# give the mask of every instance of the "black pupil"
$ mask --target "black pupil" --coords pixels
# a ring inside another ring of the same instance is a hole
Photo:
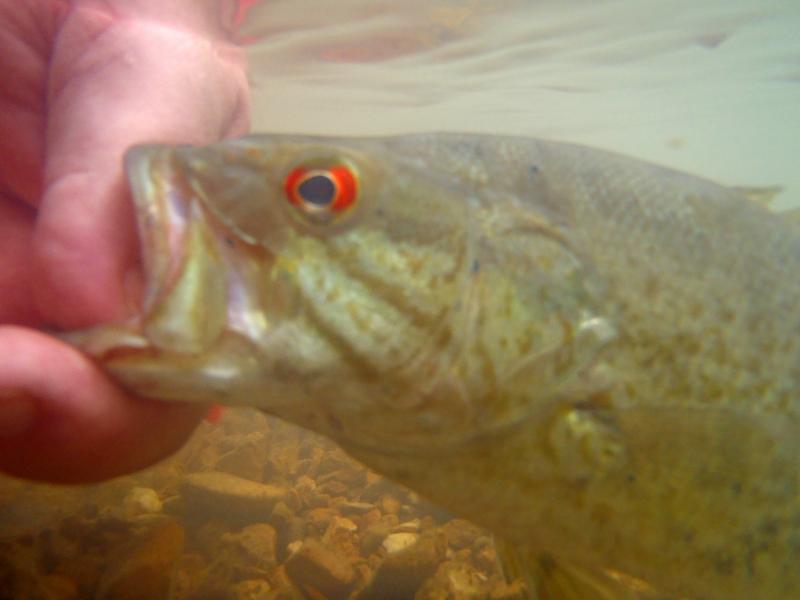
[[[325,206],[331,204],[334,199],[336,190],[334,184],[328,176],[319,174],[309,177],[299,185],[298,192],[304,201],[319,206]]]

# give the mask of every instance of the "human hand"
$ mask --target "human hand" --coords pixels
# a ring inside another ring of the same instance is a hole
[[[18,476],[55,482],[83,482],[103,479],[144,467],[179,448],[202,417],[205,408],[163,403],[131,396],[119,388],[88,357],[36,328],[78,329],[103,322],[123,320],[136,312],[142,286],[134,217],[122,169],[122,153],[133,144],[150,141],[204,143],[245,133],[249,123],[249,96],[243,55],[220,24],[218,0],[38,0],[34,2],[0,0],[0,52],[5,69],[0,81],[0,324],[0,412],[0,470]]]

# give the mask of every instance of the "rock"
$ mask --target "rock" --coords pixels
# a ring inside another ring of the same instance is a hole
[[[300,507],[305,507],[320,506],[314,503],[314,498],[317,494],[317,484],[313,479],[304,475],[298,478],[293,488],[298,498]]]
[[[326,508],[331,507],[332,503],[332,497],[326,493],[316,492],[309,498],[308,507],[311,508]]]
[[[330,523],[337,514],[334,509],[326,507],[309,509],[304,515],[306,521],[307,535],[312,536],[321,536],[325,531]]]
[[[370,526],[381,521],[382,520],[382,516],[380,512],[377,508],[373,508],[362,515],[359,521],[359,525],[361,529],[365,529]]]
[[[143,487],[133,487],[123,500],[124,509],[127,516],[132,517],[148,514],[156,514],[162,512],[162,504],[158,494],[155,490]]]
[[[380,498],[377,504],[381,511],[385,514],[390,514],[397,515],[400,509],[401,505],[400,501],[392,495],[388,494],[383,494]]]
[[[420,520],[420,528],[422,531],[438,527],[438,522],[433,516],[429,515],[424,515]]]
[[[230,587],[231,583],[246,580],[267,579],[278,564],[276,556],[276,533],[271,525],[262,523],[248,526],[235,533],[224,533],[216,544],[204,547],[204,551],[208,553],[206,574],[200,597],[214,597],[225,594]]]
[[[186,460],[186,471],[191,472],[197,471],[202,472],[209,471],[215,468],[218,458],[218,450],[215,445],[209,444],[206,446],[195,450]]]
[[[298,492],[294,489],[289,489],[286,495],[283,500],[288,507],[294,512],[297,513],[303,509],[303,503]]]
[[[415,595],[414,600],[474,600],[487,597],[489,593],[488,578],[468,563],[452,561],[447,561],[440,565],[435,575],[424,582]]]
[[[382,544],[391,531],[391,525],[382,521],[377,521],[363,530],[360,541],[361,554],[366,557],[376,551]]]
[[[386,494],[392,494],[397,493],[400,489],[397,485],[388,480],[373,473],[369,472],[367,475],[367,485],[361,490],[360,499],[367,502],[376,502],[382,496]]]
[[[227,595],[226,600],[272,600],[271,588],[268,582],[264,579],[242,580],[232,587]]]
[[[218,517],[231,522],[243,523],[267,521],[276,503],[285,497],[286,489],[245,479],[225,473],[211,471],[191,474],[184,478],[181,484],[181,494],[188,510]]]
[[[382,541],[382,547],[386,550],[387,554],[392,555],[413,545],[418,541],[419,536],[417,533],[401,532],[399,533],[391,533]]]
[[[455,550],[459,550],[473,545],[476,539],[484,534],[484,531],[469,521],[462,519],[452,519],[443,525],[441,528],[447,539],[449,546]]]
[[[168,521],[155,528],[126,551],[122,552],[108,568],[101,578],[95,596],[96,600],[133,600],[145,598],[167,598],[174,569],[182,553],[184,544],[184,529],[174,521]]]
[[[323,544],[346,557],[352,562],[360,560],[358,528],[355,523],[349,519],[343,517],[335,516],[330,523],[322,538]]]
[[[418,512],[415,506],[410,504],[402,504],[398,512],[398,518],[402,521],[410,521],[414,519]]]
[[[338,505],[338,509],[343,515],[350,514],[363,514],[367,513],[373,509],[375,505],[365,502],[347,501]]]
[[[324,484],[331,481],[335,481],[344,485],[352,489],[361,487],[365,484],[367,477],[365,469],[354,463],[346,467],[327,472],[318,477],[318,484]]]
[[[416,518],[409,521],[403,522],[399,524],[392,529],[392,533],[415,533],[419,532],[421,528],[421,524],[420,519]]]
[[[336,599],[341,598],[346,598],[356,581],[356,574],[350,562],[343,557],[314,539],[307,539],[299,550],[290,556],[285,565],[286,572],[293,582],[307,594],[313,597],[319,597]]]
[[[272,569],[278,564],[276,556],[276,546],[277,536],[275,528],[265,523],[260,523],[247,526],[237,533],[222,535],[222,546],[231,556],[232,560],[236,562],[240,571],[245,569],[248,573],[240,573],[237,578],[265,578]]]
[[[439,532],[433,531],[420,536],[417,543],[393,554],[388,554],[378,567],[370,584],[357,595],[358,600],[380,600],[390,598],[412,598],[424,580],[433,575],[444,558],[446,550],[446,542],[444,538]],[[394,534],[398,535],[413,535],[411,534]]]
[[[350,532],[357,531],[358,527],[353,521],[344,517],[340,517],[336,516],[333,520],[330,527],[336,527],[336,528]]]
[[[331,480],[319,486],[320,492],[332,496],[346,496],[349,490],[348,485],[336,480]]]
[[[272,593],[270,600],[308,600],[303,593],[292,581],[287,574],[284,566],[282,565],[275,570],[271,577]]]

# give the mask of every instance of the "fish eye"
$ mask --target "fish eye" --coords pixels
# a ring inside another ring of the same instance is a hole
[[[288,201],[308,215],[320,220],[343,213],[354,205],[357,199],[358,191],[358,184],[355,174],[347,165],[340,164],[325,168],[315,168],[297,167],[288,174],[285,181],[285,190]]]

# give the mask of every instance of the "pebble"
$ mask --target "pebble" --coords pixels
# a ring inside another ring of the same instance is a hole
[[[386,550],[389,555],[394,554],[415,544],[420,536],[416,533],[400,532],[398,533],[392,533],[386,536],[382,543],[382,547]]]
[[[163,507],[161,501],[157,492],[151,488],[141,487],[133,487],[124,498],[123,503],[126,515],[132,517],[147,514],[156,514],[161,512]]]
[[[340,504],[338,508],[344,514],[356,513],[357,514],[363,514],[368,512],[375,508],[373,504],[367,502],[347,501]]]
[[[265,523],[258,523],[246,527],[236,533],[224,534],[221,539],[222,543],[221,551],[227,553],[230,561],[236,564],[239,571],[246,571],[247,576],[254,578],[266,577],[269,573],[278,563],[276,556],[277,542],[277,534],[275,529],[272,525]]]
[[[396,515],[399,511],[401,507],[400,501],[396,499],[393,495],[385,494],[379,498],[378,505],[379,507],[384,514],[391,514]]]
[[[476,539],[484,534],[483,530],[478,527],[469,521],[462,519],[452,519],[442,526],[442,530],[446,537],[449,545],[455,550],[459,550],[470,546],[474,543]]]
[[[393,533],[415,533],[419,532],[421,527],[421,523],[420,519],[416,518],[409,521],[403,522],[394,527],[392,530]]]
[[[390,554],[385,557],[378,567],[371,582],[357,595],[357,600],[382,600],[388,598],[413,598],[423,581],[434,574],[438,566],[444,558],[446,550],[446,544],[443,536],[435,532],[420,535],[416,543]],[[391,534],[409,536],[414,534]]]
[[[268,519],[275,504],[286,496],[287,489],[246,479],[225,473],[211,471],[191,474],[185,477],[181,483],[180,490],[186,505],[190,510],[209,513],[222,519],[249,522],[262,522]]]
[[[13,568],[15,598],[33,598],[44,584],[53,600],[151,598],[163,597],[164,582],[171,578],[171,600],[222,598],[229,600],[289,600],[415,598],[419,600],[520,600],[525,590],[517,585],[501,586],[494,545],[487,534],[350,460],[343,452],[283,424],[271,424],[269,437],[261,431],[235,435],[236,410],[230,412],[221,427],[202,428],[182,457],[149,472],[116,481],[114,494],[107,497],[91,496],[92,512],[85,508],[5,553],[15,555],[27,548],[31,558]],[[245,427],[256,428],[260,415],[243,419]],[[188,551],[182,551],[183,526],[187,527]],[[5,563],[0,547],[0,575]],[[168,516],[178,518],[163,527]]]
[[[306,592],[310,597],[318,597],[315,593],[327,598],[345,598],[355,583],[356,574],[350,562],[334,551],[314,539],[307,539],[300,548],[288,558],[285,564],[286,572],[295,584]]]

